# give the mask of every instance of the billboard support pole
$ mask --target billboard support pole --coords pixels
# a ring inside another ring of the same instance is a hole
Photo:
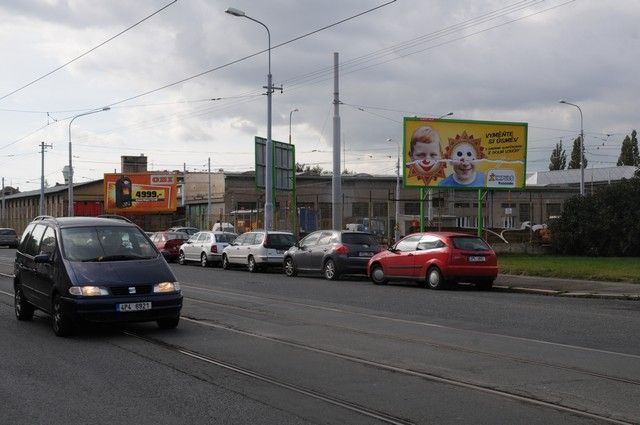
[[[419,196],[419,203],[420,219],[419,224],[420,222],[420,232],[424,232],[425,230],[425,219],[424,221],[425,213],[424,202],[426,198],[426,192],[425,188],[421,187],[420,189]]]
[[[483,221],[483,211],[482,202],[487,193],[488,192],[484,189],[478,189],[478,198],[477,221],[477,235],[478,237],[482,237],[482,230],[484,226]]]

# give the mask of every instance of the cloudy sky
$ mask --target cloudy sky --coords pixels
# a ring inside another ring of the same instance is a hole
[[[0,52],[3,59],[0,69],[0,174],[6,184],[25,190],[40,188],[40,142],[54,145],[45,155],[45,177],[50,184],[63,181],[62,169],[68,162],[69,118],[93,109],[111,105],[111,110],[77,118],[71,126],[76,182],[100,178],[104,172],[120,171],[120,156],[146,154],[152,169],[205,170],[209,156],[214,170],[244,171],[254,168],[253,136],[267,136],[266,95],[267,53],[267,34],[258,23],[224,13],[231,6],[268,25],[271,32],[273,80],[284,90],[273,95],[273,140],[287,142],[289,137],[289,119],[298,162],[331,169],[333,98],[333,52],[340,54],[340,92],[344,167],[352,171],[394,175],[397,146],[386,139],[401,139],[403,116],[438,117],[450,112],[459,119],[524,122],[529,124],[527,171],[546,171],[553,146],[562,139],[568,154],[581,126],[577,108],[557,103],[560,98],[581,106],[584,116],[586,155],[589,167],[615,166],[623,137],[639,126],[640,80],[637,61],[640,48],[640,3],[636,0],[399,0],[363,14],[385,4],[385,0],[223,0],[180,0],[91,52],[87,52],[165,6],[172,0],[1,0]]]

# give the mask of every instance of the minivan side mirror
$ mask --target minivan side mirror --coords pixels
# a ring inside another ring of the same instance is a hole
[[[34,257],[35,264],[36,263],[42,264],[45,263],[51,263],[51,258],[50,254],[45,254],[47,253],[43,254],[39,254]]]

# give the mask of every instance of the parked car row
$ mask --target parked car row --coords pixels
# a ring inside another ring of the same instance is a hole
[[[240,266],[254,272],[273,267],[281,267],[287,276],[292,277],[300,273],[319,273],[329,280],[338,280],[342,275],[365,274],[376,284],[385,284],[390,281],[415,281],[435,290],[460,282],[473,283],[480,289],[491,289],[498,272],[496,253],[483,239],[469,234],[452,232],[430,232],[410,234],[388,249],[382,249],[374,237],[369,233],[345,230],[322,230],[311,233],[298,242],[290,232],[255,230],[234,238],[234,234],[222,232],[200,232],[194,235],[179,248],[179,263],[184,264],[190,261],[197,261],[204,267],[217,262],[225,269]]]

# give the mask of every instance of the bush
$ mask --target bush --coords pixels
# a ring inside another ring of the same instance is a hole
[[[612,256],[640,256],[640,179],[635,178],[630,180],[624,180],[599,189],[595,194],[583,197],[578,196],[571,198],[564,204],[561,217],[551,223],[552,242],[554,250],[560,254],[573,255]]]

